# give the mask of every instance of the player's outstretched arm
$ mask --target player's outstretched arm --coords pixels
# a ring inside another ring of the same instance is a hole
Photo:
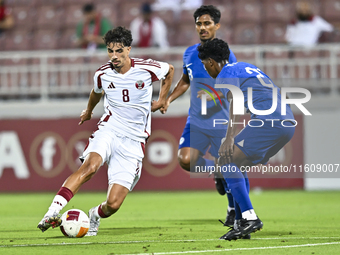
[[[188,75],[187,75],[183,73],[181,78],[178,82],[174,89],[169,96],[166,101],[165,104],[160,110],[163,114],[166,112],[171,102],[173,101],[186,92],[190,85],[190,81]]]
[[[161,80],[160,90],[159,93],[159,97],[157,101],[153,101],[152,104],[151,108],[152,112],[154,112],[163,107],[165,107],[164,106],[166,102],[166,96],[167,96],[171,86],[173,78],[174,72],[174,68],[173,66],[169,64],[169,70],[165,77],[165,79]],[[160,111],[163,113],[166,113],[164,112]]]
[[[229,163],[231,163],[233,155],[234,138],[235,132],[235,124],[231,124],[235,122],[236,116],[234,115],[233,110],[233,100],[231,92],[229,90],[227,97],[230,105],[229,112],[229,118],[228,127],[226,135],[226,137],[223,141],[218,152],[220,157],[219,160],[219,164],[222,165]]]
[[[95,93],[93,89],[92,88],[88,102],[87,108],[84,110],[82,112],[80,116],[80,121],[78,125],[82,125],[85,121],[90,120],[93,114],[92,112],[96,105],[97,105],[101,98],[103,93]]]

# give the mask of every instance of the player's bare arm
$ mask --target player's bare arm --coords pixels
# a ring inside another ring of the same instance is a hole
[[[91,91],[87,107],[85,110],[83,110],[80,116],[80,120],[81,119],[78,125],[81,125],[86,121],[91,119],[93,114],[93,110],[100,100],[102,96],[102,93],[95,93],[93,89]]]
[[[186,92],[190,86],[190,81],[188,75],[187,75],[183,73],[181,78],[178,82],[174,89],[169,96],[166,101],[164,106],[162,107],[160,111],[164,114],[167,110],[171,102],[173,101]]]
[[[173,66],[169,64],[169,70],[164,79],[162,81],[161,79],[161,84],[159,93],[159,97],[157,101],[152,101],[152,105],[151,108],[152,112],[154,112],[163,107],[165,107],[164,106],[166,102],[166,96],[167,96],[171,86],[173,78],[174,72],[174,68]],[[160,111],[163,113],[166,113],[162,111]]]
[[[231,163],[233,156],[234,148],[233,150],[234,145],[235,125],[232,125],[232,123],[235,123],[236,117],[233,112],[233,100],[231,92],[229,90],[227,97],[229,98],[227,98],[230,104],[229,115],[228,129],[227,130],[226,137],[223,141],[218,152],[220,156],[219,163],[220,164],[222,165]]]

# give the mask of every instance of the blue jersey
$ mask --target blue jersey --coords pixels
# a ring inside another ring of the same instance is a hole
[[[198,52],[197,47],[201,44],[199,43],[192,46],[188,47],[183,56],[183,73],[189,76],[190,81],[191,99],[190,103],[189,116],[187,120],[190,124],[194,125],[203,129],[211,129],[213,126],[213,119],[228,119],[229,115],[228,108],[228,103],[223,100],[216,100],[216,104],[214,101],[207,101],[207,114],[202,116],[201,111],[201,107],[202,103],[200,98],[197,98],[197,92],[203,89],[207,89],[212,95],[216,94],[209,87],[214,88],[215,80],[209,76],[204,67],[201,61],[198,57]],[[230,51],[229,63],[233,63],[237,61],[235,55]],[[227,129],[227,125],[220,125],[219,124],[220,128]],[[216,89],[217,91],[222,89]]]
[[[248,63],[240,62],[230,64],[226,64],[216,78],[216,84],[229,84],[234,85],[240,88],[243,93],[244,97],[244,106],[251,115],[251,119],[277,119],[281,120],[286,119],[295,119],[289,105],[286,106],[286,115],[281,115],[281,95],[280,90],[272,81],[268,76],[255,66]],[[253,95],[252,104],[256,110],[267,110],[272,107],[273,99],[273,87],[277,88],[277,101],[276,110],[272,113],[268,115],[257,115],[251,112],[248,107],[248,89],[250,86],[252,89],[252,97]],[[225,91],[225,98],[227,98],[228,88]]]

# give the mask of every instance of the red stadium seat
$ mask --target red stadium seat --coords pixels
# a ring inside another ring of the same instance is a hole
[[[295,19],[295,12],[292,7],[293,7],[290,1],[284,0],[264,0],[263,5],[265,22],[273,21],[277,21],[290,22],[294,17]]]
[[[57,8],[63,5],[67,0],[35,0],[36,7],[39,7],[45,5],[49,6],[52,5],[56,7]]]
[[[111,1],[104,3],[106,2],[100,3],[102,2],[96,2],[96,9],[102,16],[107,18],[111,23],[112,25],[116,27],[118,22],[119,22],[119,7],[117,3],[117,1]]]
[[[258,44],[262,43],[261,31],[261,27],[258,24],[254,23],[238,23],[240,24],[236,24],[233,28],[233,32],[234,31],[232,36],[233,44]]]
[[[171,10],[159,10],[161,11],[156,11],[154,12],[154,16],[160,17],[166,24],[167,26],[171,25],[175,22],[176,22],[174,14],[175,13]],[[194,22],[193,16],[192,18],[192,22]]]
[[[253,63],[255,59],[255,54],[252,50],[251,52],[242,52],[234,53],[239,63],[240,62],[246,62]],[[230,46],[231,50],[233,50],[233,46],[232,45]]]
[[[197,33],[195,27],[194,23],[185,23],[187,24],[182,24],[179,26],[175,36],[176,40],[176,46],[190,46],[199,42],[199,38]]]
[[[30,7],[20,6],[15,6],[12,8],[12,12],[15,22],[15,27],[21,29],[33,29],[36,23],[36,13],[37,13],[35,9]]]
[[[125,1],[120,4],[120,11],[121,17],[115,25],[116,26],[124,26],[128,28],[130,27],[130,24],[134,18],[136,18],[140,13],[141,4],[143,4],[139,1]]]
[[[323,0],[322,3],[322,17],[326,19],[327,20],[340,21],[340,0]]]
[[[38,28],[42,28],[59,29],[62,23],[64,14],[64,10],[62,8],[55,5],[42,5],[37,8],[37,22],[36,24]]]
[[[39,30],[36,30],[34,34],[33,45],[33,49],[36,50],[46,50],[57,49],[60,36],[60,33],[61,32],[48,29],[43,29]]]
[[[6,35],[4,34],[0,34],[0,51],[5,51],[6,49],[5,50],[6,42]],[[1,67],[1,63],[0,65]]]
[[[220,23],[223,24],[232,24],[234,15],[234,10],[235,10],[233,5],[231,1],[230,0],[228,1],[222,1],[224,2],[219,5],[216,5],[216,6],[221,12],[221,18]]]
[[[59,40],[57,47],[59,49],[70,49],[77,48],[76,44],[75,46],[76,36],[76,29],[74,28],[65,28],[60,31],[61,34]]]
[[[13,50],[18,51],[32,50],[32,45],[33,35],[32,31],[27,29],[17,29],[10,31],[6,32],[5,49],[5,50],[9,51]]]
[[[83,17],[82,10],[83,5],[81,4],[74,4],[70,5],[65,5],[64,10],[63,26],[65,27],[69,27],[75,29],[76,29],[76,25],[81,21]]]
[[[206,5],[211,5],[216,6],[220,5],[225,1],[221,0],[204,0],[203,4]]]
[[[12,8],[19,7],[23,7],[25,6],[27,8],[31,8],[35,6],[36,6],[36,4],[37,0],[9,0],[9,1],[7,0],[6,2],[6,6],[7,5]]]
[[[287,24],[286,23],[270,22],[269,22],[264,25],[264,43],[273,44],[277,43],[281,43],[281,44],[285,43],[285,36]]]
[[[233,41],[232,35],[232,31],[231,26],[229,26],[225,24],[221,24],[221,27],[217,30],[216,37],[225,41],[228,43],[232,43]]]
[[[257,0],[239,0],[234,2],[234,6],[235,16],[234,15],[235,22],[247,22],[245,21],[257,22],[261,21],[262,12],[262,8],[261,1]]]

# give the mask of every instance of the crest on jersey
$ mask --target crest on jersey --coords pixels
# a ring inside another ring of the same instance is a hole
[[[139,81],[136,81],[135,85],[137,89],[141,90],[142,89],[143,89],[145,85],[143,81],[141,80],[137,80]]]

